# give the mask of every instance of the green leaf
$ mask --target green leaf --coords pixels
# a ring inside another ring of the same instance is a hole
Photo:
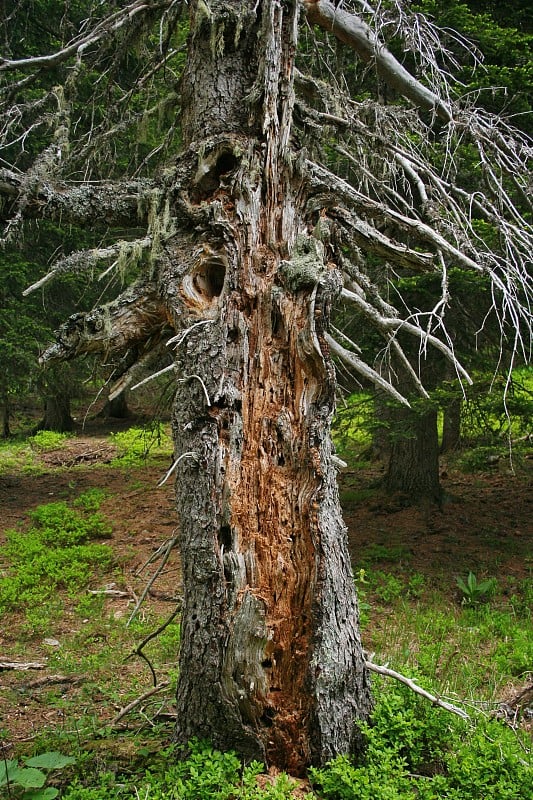
[[[9,771],[8,775],[10,782],[24,788],[39,788],[43,786],[46,780],[46,776],[40,769],[15,767],[17,768]]]
[[[50,770],[61,769],[68,765],[75,763],[75,758],[63,755],[63,754],[57,751],[50,751],[31,758],[25,761],[27,766],[34,767],[41,769]]]
[[[24,792],[23,796],[23,800],[53,800],[58,796],[59,792],[58,788],[50,787],[39,789],[31,789]]]
[[[0,763],[0,787],[6,785],[9,779],[11,782],[13,770],[14,771],[18,769],[18,760],[2,760]]]

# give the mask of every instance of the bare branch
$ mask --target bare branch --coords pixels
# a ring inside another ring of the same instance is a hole
[[[170,686],[169,680],[162,683],[145,692],[127,705],[111,720],[110,725],[114,726],[129,713],[147,699]]]
[[[352,368],[363,377],[379,388],[383,390],[397,401],[402,404],[410,408],[410,404],[407,399],[396,390],[394,386],[376,371],[373,369],[354,353],[341,346],[331,335],[325,333],[325,338],[332,354]]]
[[[419,242],[430,243],[447,254],[465,268],[477,271],[483,270],[480,265],[449,242],[439,233],[421,220],[404,215],[384,205],[361,193],[344,180],[322,166],[309,161],[308,165],[312,173],[316,176],[317,182],[323,189],[329,187],[329,191],[334,191],[349,204],[371,217],[376,216],[394,223],[400,228],[409,232],[416,236]],[[392,260],[398,260],[397,247],[384,241],[383,243]],[[417,254],[405,245],[405,253],[410,257]],[[426,258],[426,263],[429,263],[429,254]]]
[[[34,181],[28,180],[26,176],[7,169],[0,169],[0,194],[3,194],[11,205],[12,211],[7,208],[3,210],[2,216],[5,221],[22,206],[22,216],[29,219],[44,218],[69,223],[85,224],[93,222],[134,227],[144,220],[147,210],[143,208],[142,199],[148,199],[153,186],[152,181],[138,180],[115,183],[110,182],[74,184],[38,180]]]
[[[108,358],[121,356],[131,349],[135,360],[169,333],[169,325],[164,304],[155,286],[142,282],[138,282],[130,287],[114,301],[96,308],[92,312],[75,314],[56,332],[56,342],[47,349],[40,358],[41,364],[54,360],[68,360],[82,354],[99,353]]]
[[[422,84],[402,66],[392,54],[378,39],[373,31],[359,16],[346,12],[327,0],[305,0],[304,5],[309,21],[331,32],[339,39],[352,48],[365,63],[375,64],[377,72],[386,83],[421,108],[432,111],[447,123],[452,119],[451,111],[441,98]]]
[[[412,691],[428,700],[433,704],[450,712],[455,714],[465,720],[470,719],[468,713],[454,705],[442,700],[416,684],[413,680],[387,667],[378,665],[371,661],[366,660],[365,665],[370,671],[384,676],[391,677],[409,687]]]
[[[172,0],[159,0],[159,2],[144,2],[144,0],[137,0],[119,11],[100,21],[88,33],[80,35],[65,47],[49,55],[31,57],[13,60],[0,57],[0,71],[17,70],[29,68],[52,68],[74,56],[80,58],[87,49],[104,38],[113,34],[129,22],[135,16],[143,13],[166,9],[172,4]]]
[[[82,251],[77,251],[57,261],[49,272],[35,283],[25,289],[22,294],[26,296],[40,288],[59,275],[67,273],[77,273],[88,270],[104,261],[115,259],[111,268],[117,264],[119,260],[128,258],[133,253],[137,254],[141,251],[150,247],[152,243],[152,237],[146,237],[139,240],[119,242],[106,248],[98,248]]]
[[[345,289],[340,292],[342,298],[356,307],[369,319],[373,322],[376,328],[384,332],[391,331],[404,331],[416,337],[423,343],[428,342],[445,355],[447,359],[451,361],[458,373],[471,385],[472,381],[468,373],[459,363],[453,351],[437,337],[431,334],[425,329],[406,320],[396,317],[383,317],[374,307],[358,294]]]
[[[114,382],[111,386],[108,397],[109,402],[113,400],[121,394],[133,381],[138,379],[141,375],[145,375],[152,368],[163,363],[170,356],[163,341],[161,341],[151,349],[145,353],[132,364],[127,366],[124,372],[117,374],[118,370],[115,370],[111,375],[110,380],[114,378]]]

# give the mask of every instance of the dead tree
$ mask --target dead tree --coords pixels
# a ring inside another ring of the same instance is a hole
[[[531,326],[527,265],[533,238],[520,209],[529,201],[527,164],[530,143],[507,126],[459,100],[438,63],[436,30],[420,16],[410,17],[398,2],[396,31],[415,50],[429,79],[423,83],[392,56],[380,35],[387,21],[365,2],[346,4],[284,0],[153,0],[135,0],[106,19],[90,19],[54,54],[1,59],[2,93],[10,109],[2,136],[11,161],[0,168],[6,238],[23,234],[26,219],[42,218],[108,228],[100,247],[61,256],[34,289],[66,270],[114,272],[126,258],[137,260],[140,277],[111,303],[69,318],[42,357],[43,363],[97,352],[120,365],[120,388],[164,342],[173,356],[176,390],[173,418],[176,489],[184,586],[177,736],[183,742],[195,735],[297,773],[341,753],[356,753],[361,742],[356,723],[370,714],[369,681],[358,630],[356,600],[336,485],[336,459],[329,432],[336,392],[334,360],[409,406],[384,365],[390,351],[408,374],[413,393],[428,394],[399,341],[399,332],[416,340],[422,360],[427,347],[437,347],[463,381],[471,380],[455,356],[445,325],[449,265],[482,272],[490,279],[503,330],[527,351]],[[340,39],[378,80],[386,83],[398,101],[392,106],[349,98],[342,83],[313,65],[313,25]],[[97,157],[143,119],[151,119],[163,102],[177,110],[165,137],[118,179],[113,162]],[[374,361],[363,360],[356,344],[330,326],[331,307],[340,302],[354,307],[383,340]],[[105,87],[124,111],[122,123],[113,105],[85,130],[77,90],[87,64],[96,71],[99,51],[107,55],[95,93]],[[395,275],[438,271],[442,291],[430,309],[407,309],[393,289]],[[457,183],[457,149],[460,143],[477,148],[485,191],[470,191]],[[119,85],[119,62],[131,41],[141,42],[145,63],[126,90]],[[30,161],[15,152],[36,126],[47,132],[49,145]],[[474,218],[484,220],[498,231],[499,247],[491,249],[476,232]],[[140,92],[153,97],[141,114],[130,100]],[[180,61],[184,25],[188,26],[185,62]],[[180,151],[172,150],[179,119]],[[446,157],[433,158],[437,146]]]

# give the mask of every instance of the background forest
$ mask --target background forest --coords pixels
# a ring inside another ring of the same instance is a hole
[[[315,797],[339,800],[523,799],[533,792],[531,735],[533,714],[533,537],[530,493],[533,379],[528,350],[500,325],[487,276],[451,268],[447,331],[455,354],[474,380],[467,386],[441,356],[402,342],[409,363],[419,365],[428,396],[412,399],[408,409],[340,360],[336,364],[339,387],[334,432],[342,503],[360,606],[363,643],[370,660],[387,665],[454,707],[450,713],[389,676],[373,676],[375,705],[362,762],[342,757],[298,780],[213,749],[209,742],[193,742],[185,761],[172,741],[181,587],[176,542],[170,419],[174,388],[165,347],[157,348],[121,392],[121,366],[98,355],[41,367],[38,361],[67,317],[111,301],[139,274],[145,258],[138,230],[125,229],[119,250],[104,219],[91,227],[36,219],[20,223],[5,215],[7,226],[0,255],[0,402],[2,407],[0,573],[0,739],[0,789],[13,798],[88,800],[140,797],[146,800]],[[187,24],[184,18],[165,47],[165,66],[145,88],[139,78],[144,55],[133,47],[116,75],[112,51],[106,54],[110,72],[85,65],[75,112],[84,147],[72,174],[95,181],[125,172],[143,180],[178,150],[182,135],[173,108],[184,63]],[[429,1],[410,4],[447,32],[448,65],[463,94],[488,112],[504,115],[526,138],[533,133],[533,13],[529,3]],[[14,59],[54,52],[68,42],[94,9],[91,0],[65,3],[38,1],[2,4],[2,57]],[[311,75],[329,68],[361,103],[373,89],[386,94],[388,89],[322,32],[300,37],[298,63]],[[359,347],[361,357],[387,372],[379,337],[358,309],[341,301],[332,311],[332,326]],[[423,315],[441,301],[440,276],[399,273],[387,278],[390,289]],[[22,141],[15,135],[0,152],[0,165],[28,169],[50,136],[30,123]],[[338,174],[350,175],[353,167],[334,131],[307,123]],[[454,156],[459,171],[474,188],[484,172],[471,145],[458,143]],[[418,69],[394,28],[395,1],[390,3],[390,25],[383,30],[389,49],[413,71]],[[71,268],[81,251],[106,252],[109,269],[92,266],[96,281]],[[0,90],[22,119],[4,118],[4,131],[29,124],[8,82]],[[399,393],[410,391],[406,366],[389,369]],[[490,223],[478,219],[476,235],[489,244],[498,236]],[[63,146],[56,111],[50,113],[56,152]],[[9,201],[8,181],[0,171],[5,210]],[[155,370],[162,376],[132,390]],[[467,59],[462,36],[476,47]],[[376,255],[376,282],[383,266]],[[58,86],[57,108],[65,101]]]

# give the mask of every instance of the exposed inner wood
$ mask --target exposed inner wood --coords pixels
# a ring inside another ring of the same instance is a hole
[[[302,341],[308,339],[310,292],[291,298],[273,287],[271,279],[264,277],[258,292],[258,301],[247,319],[249,361],[244,366],[242,392],[242,423],[245,434],[240,461],[228,451],[228,486],[232,495],[231,538],[225,543],[242,554],[246,570],[245,583],[236,602],[238,618],[240,605],[249,604],[251,596],[262,609],[264,618],[261,664],[262,674],[252,665],[245,648],[241,654],[241,663],[234,663],[234,683],[247,695],[247,707],[242,709],[249,721],[266,728],[265,743],[268,759],[277,764],[284,763],[293,772],[309,760],[306,723],[312,698],[304,687],[308,672],[301,666],[308,663],[312,634],[312,604],[316,581],[317,499],[321,482],[319,460],[311,445],[312,401],[318,390],[318,377],[303,354]]]

